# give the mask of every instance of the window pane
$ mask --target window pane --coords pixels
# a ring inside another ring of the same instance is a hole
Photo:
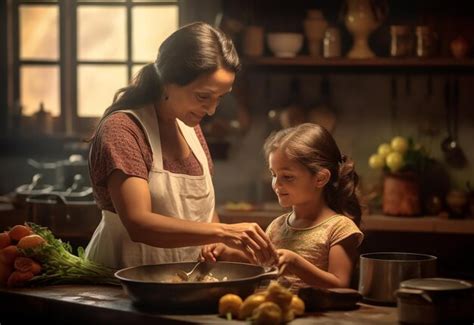
[[[77,2],[79,3],[83,3],[98,2],[123,2],[126,0],[81,0]]]
[[[20,30],[20,59],[45,59],[56,60],[59,58],[58,25],[59,14],[58,7],[54,5],[22,5],[19,10]]]
[[[78,65],[78,116],[83,117],[98,117],[102,115],[105,110],[112,102],[113,96],[118,89],[127,85],[127,69],[125,65],[109,65],[105,66],[91,65]]]
[[[82,6],[78,8],[78,56],[79,60],[126,60],[126,11],[124,7]]]
[[[132,0],[132,2],[135,2],[140,3],[140,2],[144,3],[148,3],[152,2],[156,3],[165,2],[177,2],[177,0]]]
[[[133,33],[132,36],[133,46],[132,55],[133,61],[144,61],[149,62],[155,60],[159,47],[163,40],[178,28],[178,6],[168,6],[148,7],[133,7],[132,12]],[[156,28],[149,27],[151,26],[156,26]]]
[[[20,3],[27,2],[41,2],[45,3],[43,2],[52,3],[57,2],[57,0],[21,0],[19,1]]]
[[[132,68],[132,79],[137,75],[141,68],[142,68],[146,65],[145,64],[141,65],[137,64],[138,65],[133,65]]]
[[[40,101],[44,103],[45,110],[51,112],[54,117],[60,115],[60,100],[59,77],[59,67],[55,66],[48,67],[42,66],[27,66],[23,65],[20,69],[21,90],[21,101],[23,108],[23,114],[29,116],[35,113],[38,109],[40,105]]]

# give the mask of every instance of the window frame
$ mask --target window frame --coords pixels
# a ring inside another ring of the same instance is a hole
[[[20,68],[25,65],[36,65],[57,66],[59,70],[60,90],[60,115],[55,117],[56,129],[55,136],[62,136],[69,137],[89,135],[98,122],[99,117],[78,117],[78,68],[80,64],[95,65],[126,65],[128,81],[132,79],[133,66],[149,63],[142,61],[132,61],[133,33],[132,8],[147,6],[153,7],[166,6],[177,6],[178,12],[178,27],[181,26],[182,5],[181,1],[135,2],[131,0],[125,0],[121,2],[112,2],[100,1],[88,2],[77,0],[60,0],[56,1],[46,0],[31,1],[19,0],[7,0],[6,5],[6,41],[7,45],[6,56],[7,66],[11,66],[11,72],[9,70],[7,83],[10,87],[5,94],[0,94],[5,97],[8,109],[6,115],[7,119],[11,120],[15,103],[21,99],[20,87],[21,83],[20,76]],[[126,60],[111,60],[95,61],[78,59],[77,42],[78,27],[77,22],[77,11],[82,6],[125,7],[126,14]],[[19,10],[21,5],[48,5],[57,6],[59,11],[59,60],[20,60]],[[16,134],[17,130],[12,129],[12,125],[7,127]]]

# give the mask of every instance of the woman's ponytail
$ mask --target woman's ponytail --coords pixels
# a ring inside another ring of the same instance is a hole
[[[104,116],[106,116],[117,110],[124,109],[133,109],[156,101],[162,95],[162,83],[156,71],[155,63],[149,63],[142,68],[134,78],[130,85],[127,86],[120,89],[115,93],[112,105],[104,112]]]

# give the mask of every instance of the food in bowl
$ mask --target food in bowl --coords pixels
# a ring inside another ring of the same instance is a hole
[[[297,53],[301,50],[303,43],[303,35],[300,33],[269,33],[267,36],[267,42],[268,46],[271,51],[276,57],[280,57],[285,58],[295,57]]]

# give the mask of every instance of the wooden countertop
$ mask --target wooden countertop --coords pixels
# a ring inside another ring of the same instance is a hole
[[[380,215],[368,215],[362,217],[362,221],[361,228],[365,231],[388,231],[438,233],[465,234],[474,234],[474,218],[464,219],[447,219],[431,216],[407,217],[399,217]],[[226,223],[249,222],[256,222],[265,229],[273,219],[284,213],[284,210],[252,210],[248,211],[230,210],[221,207],[217,209],[221,221]]]
[[[163,315],[152,312],[143,312],[134,307],[121,287],[85,285],[61,285],[32,288],[26,288],[10,289],[0,288],[0,323],[3,324],[9,321],[23,318],[44,320],[50,323],[80,323],[85,322],[97,324],[101,323],[124,324],[145,324],[149,323],[160,324],[204,324],[247,324],[242,321],[226,321],[216,315]],[[398,324],[396,307],[389,307],[373,306],[360,303],[358,309],[350,311],[334,311],[306,314],[302,317],[294,320],[291,324],[392,324]]]

